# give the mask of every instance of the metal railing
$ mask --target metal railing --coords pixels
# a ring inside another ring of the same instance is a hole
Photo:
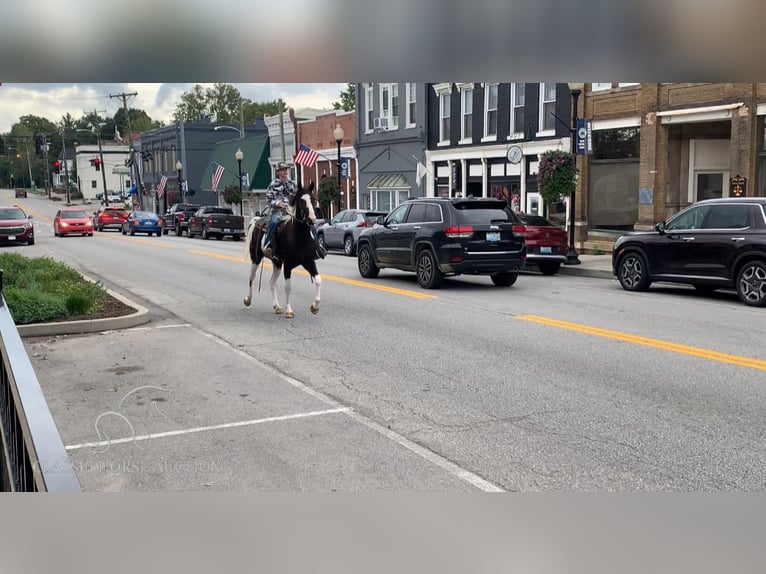
[[[44,396],[37,377],[2,292],[2,270],[0,270],[0,492],[80,492],[81,488]]]

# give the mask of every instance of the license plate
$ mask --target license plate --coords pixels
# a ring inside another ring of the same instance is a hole
[[[540,249],[540,253],[543,254],[551,254],[551,247],[547,246],[541,246]]]
[[[230,233],[231,229],[230,231],[230,228],[225,228],[224,231],[226,233]]]
[[[14,235],[10,235],[12,236],[8,236],[8,240],[10,241],[14,241],[16,240],[16,236]]]
[[[487,232],[486,236],[486,240],[490,242],[495,242],[500,241],[500,232]]]

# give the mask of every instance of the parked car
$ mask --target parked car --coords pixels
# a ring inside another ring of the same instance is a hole
[[[15,188],[15,198],[27,198],[27,190],[24,188]]]
[[[0,207],[0,242],[6,242],[25,243],[28,245],[34,245],[35,241],[33,218],[18,206],[8,207]]]
[[[121,229],[123,222],[128,218],[128,212],[123,205],[115,206],[101,206],[98,211],[94,213],[93,220],[94,229],[98,231],[102,231],[109,228]]]
[[[63,208],[58,210],[53,219],[53,228],[54,236],[63,237],[72,234],[77,234],[85,236],[93,236],[93,223],[91,219],[83,209],[75,208]]]
[[[163,233],[163,219],[154,212],[146,211],[131,211],[126,219],[122,224],[121,230],[123,235],[129,234],[134,235],[137,233],[145,233],[150,237],[153,233],[160,237]]]
[[[188,219],[187,233],[187,237],[192,238],[199,233],[204,240],[214,236],[220,240],[225,236],[230,235],[235,242],[245,237],[244,217],[240,215],[235,215],[231,208],[215,206],[202,206]]]
[[[566,262],[568,249],[568,236],[566,230],[543,217],[519,212],[518,217],[525,226],[526,230],[524,234],[527,254],[527,265],[531,263],[536,264],[540,272],[544,275],[554,275],[559,272],[561,264]]]
[[[620,236],[615,243],[612,258],[612,268],[622,287],[630,291],[646,291],[654,281],[689,284],[705,294],[719,288],[734,288],[743,304],[754,306],[766,306],[766,197],[741,197],[704,200],[691,205],[665,221],[656,224],[655,231],[633,232]]]
[[[526,259],[524,227],[514,213],[505,210],[506,201],[489,198],[420,198],[405,201],[387,215],[379,217],[376,226],[364,229],[358,239],[358,270],[363,278],[376,278],[383,267],[415,272],[420,286],[427,289],[438,288],[445,277],[463,274],[488,275],[496,286],[510,286],[514,284]]]
[[[329,249],[342,249],[347,256],[354,256],[356,252],[358,237],[365,228],[373,226],[379,216],[385,216],[387,212],[351,209],[341,211],[317,230],[318,241]]]
[[[174,203],[163,216],[164,226],[164,233],[167,234],[172,228],[176,236],[181,236],[188,226],[188,220],[201,206],[200,204],[190,203]]]

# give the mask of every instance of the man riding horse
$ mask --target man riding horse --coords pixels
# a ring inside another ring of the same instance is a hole
[[[272,209],[268,229],[263,250],[265,255],[271,259],[280,258],[276,241],[277,236],[276,231],[279,224],[286,215],[286,209],[293,201],[296,191],[296,184],[288,177],[289,165],[281,161],[276,167],[277,178],[272,181],[267,188],[266,197],[268,206]],[[312,224],[312,232],[315,242],[316,259],[325,257],[326,253],[324,246],[319,243],[316,228]]]

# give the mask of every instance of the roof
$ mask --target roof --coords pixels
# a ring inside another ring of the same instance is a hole
[[[381,173],[371,179],[367,186],[369,188],[409,188],[411,187],[406,178],[402,173]]]
[[[268,136],[260,135],[241,139],[220,141],[215,145],[207,166],[202,176],[202,181],[198,183],[199,188],[205,190],[212,190],[212,176],[215,169],[214,162],[224,167],[224,172],[220,180],[217,191],[222,192],[228,185],[238,185],[238,163],[235,157],[236,150],[241,149],[243,153],[242,170],[243,174],[247,173],[249,177],[249,187],[245,187],[243,191],[255,189],[265,189],[271,181],[271,172],[268,163]]]

